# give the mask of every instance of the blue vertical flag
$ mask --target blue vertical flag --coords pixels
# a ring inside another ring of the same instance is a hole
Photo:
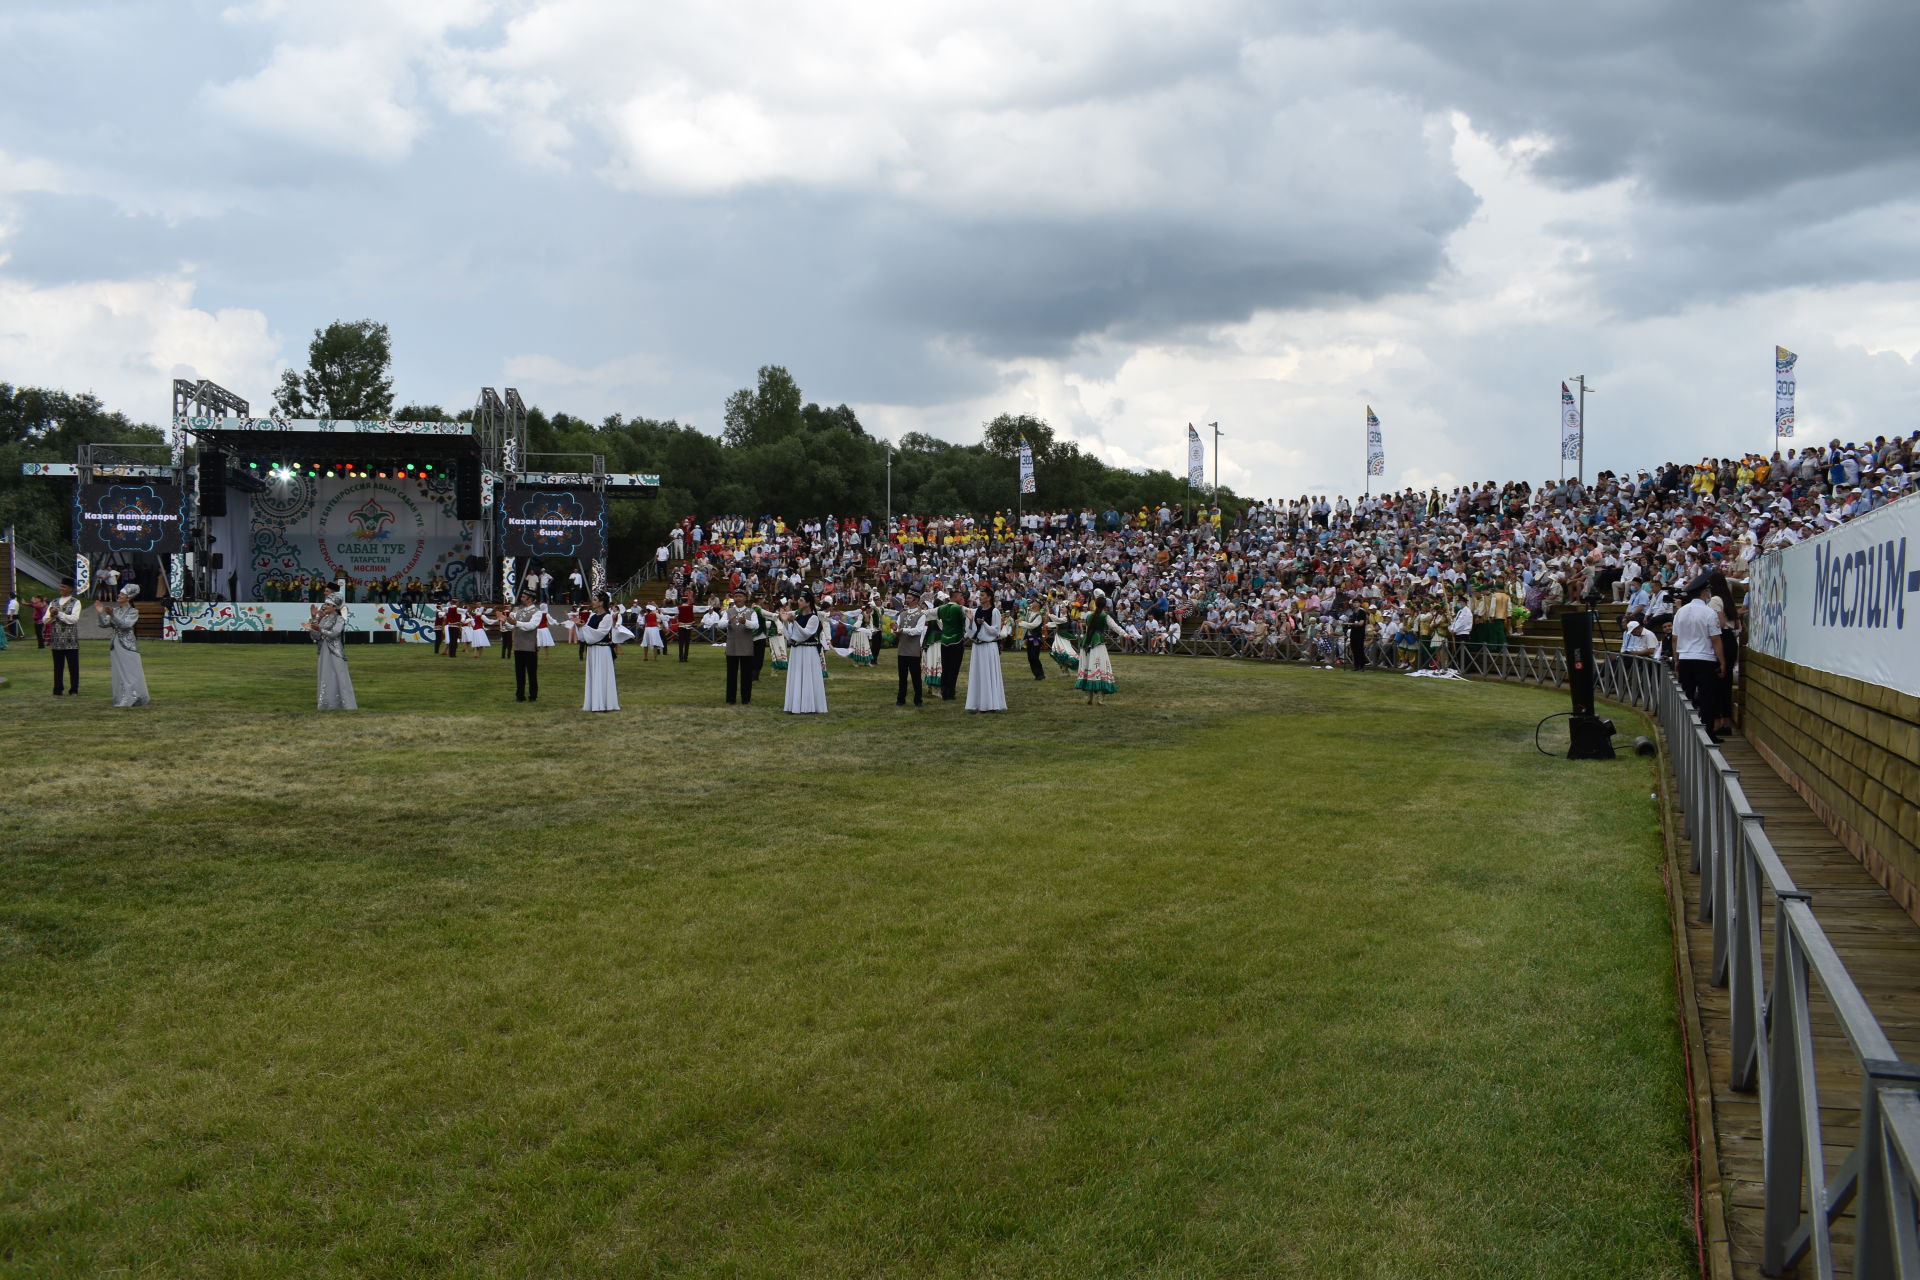
[[[1380,422],[1369,405],[1366,409],[1367,452],[1367,476],[1383,476],[1385,465],[1383,441]]]
[[[1798,355],[1776,344],[1776,437],[1793,438],[1796,418],[1795,401],[1797,382],[1795,370]]]
[[[1036,492],[1036,483],[1033,456],[1030,444],[1023,438],[1020,448],[1019,465],[1020,493],[1031,494]]]

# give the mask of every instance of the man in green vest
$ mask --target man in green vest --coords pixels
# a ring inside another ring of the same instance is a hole
[[[935,612],[938,620],[942,663],[941,697],[945,702],[954,700],[959,681],[959,676],[964,649],[965,614],[962,605],[945,592],[939,594],[940,602]]]

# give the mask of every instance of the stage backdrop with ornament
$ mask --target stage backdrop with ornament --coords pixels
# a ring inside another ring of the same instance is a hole
[[[76,544],[82,554],[91,558],[124,554],[175,554],[184,550],[183,493],[177,486],[150,481],[130,480],[113,483],[92,483],[75,486],[74,512]]]
[[[606,504],[604,494],[589,488],[524,487],[508,489],[496,499],[502,528],[500,544],[504,554],[515,557],[556,557],[590,563],[602,559],[606,544]]]
[[[440,575],[454,585],[468,573],[466,559],[474,551],[474,522],[457,520],[451,477],[422,480],[294,477],[251,495],[229,491],[229,516],[212,521],[213,551],[223,554],[224,574],[235,574],[234,590],[239,599],[266,599],[272,583],[303,578],[329,580],[344,577],[362,585],[385,579],[430,581]]]

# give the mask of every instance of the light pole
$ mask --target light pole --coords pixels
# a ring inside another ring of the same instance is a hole
[[[1580,431],[1577,461],[1577,480],[1584,487],[1584,443],[1587,422],[1584,409],[1584,400],[1590,389],[1587,383],[1586,375],[1574,375],[1570,380],[1578,384],[1579,388]]]

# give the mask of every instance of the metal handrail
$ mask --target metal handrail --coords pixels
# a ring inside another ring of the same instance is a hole
[[[1759,1095],[1763,1154],[1763,1274],[1777,1276],[1811,1258],[1813,1277],[1830,1280],[1842,1261],[1832,1224],[1858,1203],[1850,1271],[1863,1280],[1920,1280],[1920,1065],[1901,1061],[1815,914],[1809,893],[1797,887],[1739,783],[1739,770],[1729,763],[1664,662],[1636,655],[1600,654],[1592,669],[1598,695],[1651,713],[1665,738],[1675,801],[1691,846],[1690,871],[1700,876],[1699,918],[1712,926],[1711,981],[1728,988],[1732,1086]],[[1811,998],[1817,987],[1834,1016],[1863,1079],[1858,1141],[1836,1170],[1829,1171],[1823,1147]],[[1551,650],[1448,645],[1448,659],[1460,673],[1560,688],[1568,684],[1567,659]],[[1190,635],[1155,652],[1255,660],[1330,663],[1346,660],[1344,642],[1270,638],[1251,640]],[[1399,664],[1391,646],[1369,645],[1369,659],[1389,668]],[[1770,904],[1774,931],[1771,965],[1763,945],[1762,922]],[[1149,652],[1145,644],[1122,641],[1129,652]]]
[[[1811,1258],[1813,1277],[1831,1278],[1842,1263],[1832,1224],[1853,1204],[1859,1204],[1850,1270],[1860,1278],[1920,1277],[1920,1065],[1901,1061],[1815,914],[1809,892],[1798,889],[1738,782],[1739,771],[1728,762],[1664,662],[1611,654],[1594,665],[1598,693],[1653,713],[1666,739],[1676,801],[1692,846],[1691,870],[1700,875],[1700,919],[1713,925],[1712,982],[1729,988],[1732,1087],[1759,1093],[1763,1152],[1763,1274],[1779,1275]],[[1862,1075],[1860,1138],[1837,1169],[1829,1171],[1823,1146],[1811,997],[1817,987],[1832,1013]],[[1564,659],[1548,654],[1517,678],[1503,655],[1469,650],[1458,658],[1463,672],[1545,683],[1537,667],[1564,672]],[[1762,946],[1762,920],[1770,897],[1774,931],[1771,966]]]

